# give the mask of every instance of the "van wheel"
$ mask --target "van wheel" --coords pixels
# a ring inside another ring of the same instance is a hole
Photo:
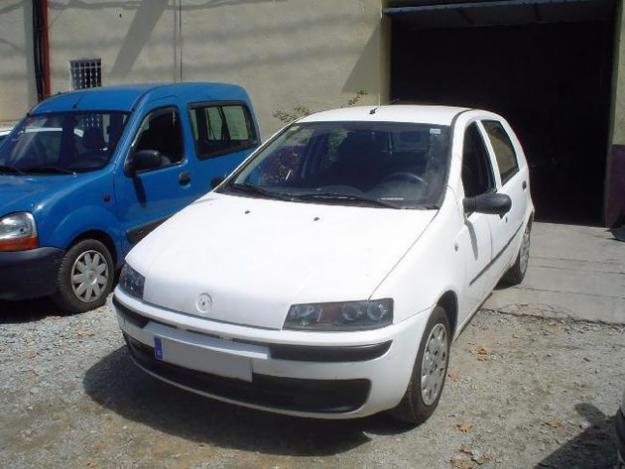
[[[402,401],[390,413],[392,417],[400,421],[416,425],[423,423],[432,415],[438,404],[444,385],[447,373],[451,335],[448,317],[443,307],[437,306],[431,314],[423,334],[408,387]]]
[[[113,286],[114,274],[114,266],[111,254],[105,245],[99,241],[90,239],[76,243],[67,251],[61,262],[57,280],[57,291],[53,296],[53,300],[64,312],[73,313],[85,312],[103,305]]]
[[[516,260],[514,264],[504,275],[502,279],[504,284],[511,286],[520,284],[524,278],[527,270],[530,254],[530,238],[531,226],[528,224],[523,235],[521,246]]]

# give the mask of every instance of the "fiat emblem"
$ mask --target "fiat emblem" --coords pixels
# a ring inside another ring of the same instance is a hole
[[[196,304],[197,310],[201,313],[206,314],[210,312],[212,308],[212,305],[213,301],[210,295],[205,293],[202,293],[198,298]]]

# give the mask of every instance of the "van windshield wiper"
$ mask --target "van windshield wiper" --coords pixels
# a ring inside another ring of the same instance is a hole
[[[341,202],[357,202],[373,206],[388,208],[399,209],[402,207],[382,200],[359,195],[331,192],[314,192],[310,193],[298,194],[291,196],[295,199],[300,200],[319,200]]]
[[[19,169],[15,167],[0,165],[0,173],[6,173],[19,174],[23,174],[23,172]]]
[[[282,193],[264,189],[258,186],[252,184],[246,183],[235,183],[226,186],[227,189],[229,189],[248,194],[252,194],[270,198],[275,198],[281,200],[286,200],[291,201],[294,199],[290,195]]]
[[[47,173],[68,174],[74,175],[77,173],[74,171],[63,168],[54,166],[36,166],[34,167],[25,168],[21,171],[29,173]]]

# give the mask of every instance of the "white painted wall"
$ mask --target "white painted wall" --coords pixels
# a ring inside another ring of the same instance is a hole
[[[376,0],[152,0],[146,1],[50,0],[50,31],[52,92],[69,89],[69,60],[102,57],[103,85],[128,82],[221,81],[241,84],[251,93],[265,137],[282,124],[271,115],[278,109],[287,111],[298,104],[316,110],[343,105],[361,88],[369,92],[361,103],[378,103],[386,88],[381,65],[381,2]]]
[[[0,4],[0,122],[14,121],[22,117],[27,110],[37,101],[37,96],[34,77],[34,65],[32,47],[32,0],[2,0]]]

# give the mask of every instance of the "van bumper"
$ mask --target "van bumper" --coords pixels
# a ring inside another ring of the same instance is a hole
[[[51,247],[42,247],[36,249],[11,252],[0,252],[0,300],[18,300],[46,296],[52,294],[56,289],[56,283],[59,266],[64,254],[63,250]]]

